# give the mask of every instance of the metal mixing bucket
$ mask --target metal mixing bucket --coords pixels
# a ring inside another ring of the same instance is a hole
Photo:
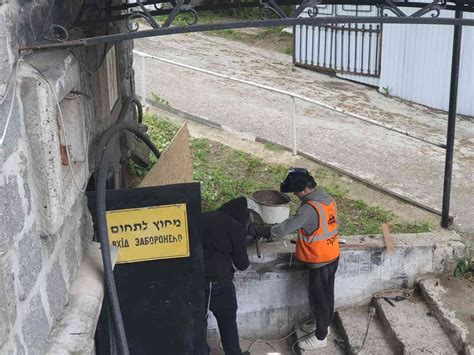
[[[281,222],[288,218],[290,213],[290,199],[287,195],[283,194],[278,191],[274,190],[260,190],[252,193],[252,199],[259,205],[262,219],[267,224],[276,224]]]

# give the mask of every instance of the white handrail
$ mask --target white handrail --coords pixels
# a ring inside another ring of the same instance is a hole
[[[305,102],[311,103],[329,110],[340,113],[377,126],[382,127],[423,142],[443,148],[444,144],[430,141],[411,133],[407,131],[401,130],[385,123],[365,117],[355,113],[336,107],[324,103],[301,95],[276,88],[261,84],[227,75],[196,67],[160,57],[139,51],[133,50],[134,53],[144,58],[147,57],[166,63],[206,74],[226,79],[243,84],[259,88],[265,90],[289,96],[291,98],[298,99]]]

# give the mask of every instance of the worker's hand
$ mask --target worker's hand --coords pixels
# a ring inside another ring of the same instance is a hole
[[[271,226],[263,225],[258,225],[257,228],[256,227],[258,237],[265,239],[270,240],[272,236],[271,233]]]
[[[248,234],[258,238],[269,239],[271,239],[271,226],[264,225],[255,223],[250,223],[247,230]]]
[[[248,225],[247,229],[247,233],[252,236],[254,237],[258,237],[257,230],[257,226],[259,226],[259,224],[252,222]]]

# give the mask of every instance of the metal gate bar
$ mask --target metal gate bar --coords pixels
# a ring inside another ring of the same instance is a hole
[[[354,74],[373,77],[380,77],[382,25],[378,24],[374,25],[362,24],[343,24],[341,25],[331,25],[311,26],[305,25],[295,26],[295,40],[298,35],[299,41],[298,49],[294,54],[294,64],[311,68],[342,73]]]

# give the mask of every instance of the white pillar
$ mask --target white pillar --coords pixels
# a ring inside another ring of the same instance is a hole
[[[146,56],[142,56],[142,60],[141,77],[141,94],[142,104],[145,108],[147,105],[146,99],[147,97],[147,92],[146,73]]]
[[[297,144],[296,115],[295,96],[290,96],[291,102],[291,107],[292,127],[292,152],[295,157],[297,154]]]

